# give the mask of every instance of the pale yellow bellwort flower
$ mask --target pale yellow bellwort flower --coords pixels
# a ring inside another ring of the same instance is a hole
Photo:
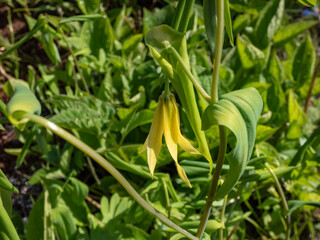
[[[180,121],[179,112],[174,95],[172,93],[167,97],[164,92],[163,92],[159,99],[150,130],[149,134],[147,138],[141,151],[147,150],[148,165],[151,175],[153,176],[156,164],[160,151],[162,144],[162,136],[164,135],[167,147],[173,159],[174,159],[178,174],[183,181],[191,188],[191,185],[183,168],[179,165],[178,160],[178,151],[177,146],[179,145],[183,150],[193,154],[200,154],[198,150],[196,150],[186,138],[182,136],[180,129]]]

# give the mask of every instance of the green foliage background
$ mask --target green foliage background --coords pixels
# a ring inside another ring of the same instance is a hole
[[[166,148],[162,148],[153,180],[147,168],[146,153],[139,153],[149,130],[158,98],[164,88],[161,68],[153,59],[143,40],[149,30],[161,24],[171,24],[176,2],[170,0],[141,5],[139,1],[101,1],[97,0],[71,1],[17,1],[5,0],[9,12],[8,23],[11,27],[11,16],[17,16],[27,22],[29,31],[18,37],[12,31],[10,40],[0,35],[0,45],[6,50],[0,55],[1,67],[15,79],[24,79],[41,102],[43,115],[55,123],[71,132],[108,159],[155,208],[186,229],[196,229],[212,177],[209,173],[209,165],[205,158],[183,152],[179,154],[180,163],[188,175],[193,188],[189,189],[176,174],[171,157]],[[306,8],[296,1],[282,0],[229,0],[232,23],[225,35],[222,64],[219,74],[219,93],[222,95],[232,91],[250,87],[256,88],[263,100],[262,114],[258,121],[253,152],[240,180],[228,197],[224,223],[219,223],[222,201],[215,202],[205,235],[205,239],[215,239],[219,228],[224,227],[225,235],[235,239],[285,239],[285,212],[269,171],[265,167],[265,163],[271,165],[282,184],[290,208],[293,239],[320,238],[319,204],[320,200],[320,134],[319,130],[320,110],[320,80],[318,75],[319,25],[316,13],[317,8]],[[44,163],[44,168],[36,169],[29,180],[29,185],[41,184],[42,190],[22,228],[17,228],[21,239],[44,239],[43,226],[45,217],[47,222],[47,239],[122,239],[165,239],[175,235],[165,225],[144,211],[110,175],[71,145],[55,137],[47,130],[27,126],[27,131],[15,130],[18,138],[25,146],[20,149],[10,149],[18,152],[17,167],[29,164],[27,155],[37,158]],[[211,89],[212,57],[213,46],[208,43],[204,24],[206,20],[201,1],[196,1],[187,30],[187,46],[192,73],[209,94]],[[217,157],[219,140],[217,128],[213,127],[205,132],[213,156]],[[196,138],[184,111],[180,107],[181,130],[187,138],[196,143]],[[229,152],[237,143],[235,135],[228,134]],[[2,193],[2,189],[13,191],[4,179],[0,185],[1,198],[9,192]],[[201,96],[197,95],[198,104],[202,115],[206,106]],[[16,224],[22,221],[18,214],[8,213]],[[227,160],[221,172],[225,176],[229,169]],[[8,84],[4,83],[3,88],[9,96],[11,91]],[[234,40],[228,38],[232,26]],[[311,96],[307,111],[304,103]],[[311,1],[299,1],[305,4],[316,4]],[[38,48],[25,47],[29,42]],[[0,106],[3,113],[6,106]],[[0,123],[7,121],[4,116]],[[177,234],[171,239],[179,239]]]

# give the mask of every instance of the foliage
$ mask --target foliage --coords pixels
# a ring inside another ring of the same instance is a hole
[[[13,123],[17,138],[25,145],[14,152],[20,152],[15,167],[27,166],[34,171],[27,184],[42,186],[42,191],[34,201],[32,209],[21,230],[16,219],[22,219],[14,208],[11,214],[11,193],[19,194],[0,169],[0,239],[183,239],[183,235],[152,216],[134,200],[111,175],[70,143],[53,136],[51,132],[25,121],[18,121],[26,112],[39,114],[67,130],[108,160],[152,207],[194,235],[197,230],[215,168],[221,140],[217,125],[227,127],[227,156],[221,170],[221,179],[203,239],[216,239],[221,232],[233,239],[286,239],[287,219],[291,216],[290,226],[292,239],[318,238],[320,233],[319,217],[320,187],[320,126],[320,88],[318,48],[318,7],[306,8],[301,5],[316,6],[316,1],[262,0],[223,0],[225,29],[221,66],[219,73],[219,101],[215,103],[208,101],[212,86],[211,77],[214,64],[212,57],[217,50],[216,40],[217,6],[210,1],[195,1],[194,6],[188,6],[190,1],[156,1],[155,5],[140,6],[136,1],[58,1],[5,1],[14,16],[23,18],[28,25],[28,32],[21,37],[13,32],[10,40],[0,35],[0,44],[5,50],[0,56],[1,67],[11,79],[2,86],[7,95],[13,96],[8,104],[0,103],[1,116],[0,129]],[[177,158],[192,187],[180,179],[168,150],[163,147],[158,156],[153,178],[149,175],[147,154],[141,150],[152,123],[159,97],[164,89],[175,94],[179,111],[181,132],[201,154],[195,155],[179,150]],[[284,208],[279,189],[266,164],[271,167],[279,180],[288,204],[288,210]],[[30,158],[35,158],[44,163],[42,169],[31,168]],[[226,200],[225,214],[221,214],[224,196]],[[12,22],[8,14],[8,25],[12,29]],[[166,86],[168,78],[172,85]]]

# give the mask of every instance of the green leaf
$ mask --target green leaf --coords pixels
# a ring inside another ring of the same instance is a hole
[[[296,50],[295,50],[293,58],[292,67],[292,75],[296,84],[296,87],[299,88],[310,81],[313,71],[315,60],[315,53],[311,38],[309,36],[304,39],[304,40]]]
[[[267,103],[270,110],[275,114],[280,114],[276,111],[280,111],[280,109],[284,106],[286,101],[285,96],[285,95],[281,86],[280,79],[275,77],[274,76],[269,74],[270,75],[266,75],[266,79],[269,84],[270,82],[270,86],[268,90],[267,97]],[[277,59],[272,57],[271,64],[276,61],[276,60]]]
[[[62,24],[71,22],[76,21],[74,22],[83,21],[88,21],[100,18],[103,18],[103,15],[99,14],[89,14],[85,15],[78,15],[70,17],[60,20],[60,22],[58,23]]]
[[[273,178],[268,170],[258,169],[260,170],[256,170],[253,174],[246,175],[241,177],[240,180],[241,183],[251,182],[258,181],[262,181],[271,178]],[[294,170],[297,167],[280,167],[275,170],[274,171],[274,172],[278,178],[279,176],[279,178]]]
[[[303,145],[299,148],[297,152],[291,161],[289,165],[290,166],[295,166],[301,162],[303,160],[305,153],[307,150],[316,139],[320,139],[320,127],[314,130],[314,131]]]
[[[229,0],[224,0],[224,22],[229,39],[231,46],[234,46],[234,38],[233,36],[231,16],[230,13]]]
[[[204,0],[203,3],[203,8],[204,14],[203,12],[204,17],[204,21],[207,37],[209,45],[213,54],[214,54],[215,50],[216,29],[217,27],[217,15],[216,10],[215,1],[208,0]]]
[[[58,65],[61,61],[60,55],[57,47],[54,41],[54,36],[47,27],[47,25],[46,24],[42,30],[41,29],[41,34],[39,38],[40,43],[41,42],[44,49],[47,55],[53,64]]]
[[[255,67],[259,69],[261,69],[264,62],[264,60],[265,56],[263,52],[256,47],[244,36],[245,37],[238,36],[237,39],[237,46],[238,54],[239,54],[242,65],[245,69],[249,69]]]
[[[127,57],[135,48],[136,48],[143,38],[143,35],[141,34],[135,34],[127,39],[123,42],[123,46],[122,50]]]
[[[85,14],[89,14],[95,11],[98,11],[99,9],[100,0],[77,0],[77,3],[81,11]]]
[[[36,33],[46,24],[46,20],[41,18],[39,18],[36,23],[28,33],[22,38],[8,49],[0,56],[0,60],[4,59],[5,57],[14,51],[18,48],[24,43],[28,40]]]
[[[142,167],[142,166],[126,162],[113,153],[110,152],[106,154],[106,156],[108,160],[112,165],[118,169],[133,173],[144,178],[148,179],[152,179],[152,177],[148,171]],[[154,179],[157,179],[157,177],[154,177]]]
[[[15,168],[19,168],[23,162],[27,154],[34,137],[36,132],[36,126],[34,126],[28,135],[25,142],[19,155],[16,161],[16,165]]]
[[[238,181],[244,171],[249,160],[254,146],[257,122],[263,107],[263,102],[257,90],[253,88],[248,88],[246,89],[238,90],[221,96],[221,100],[214,104],[208,106],[203,115],[202,124],[202,129],[205,130],[209,129],[213,125],[221,125],[226,127],[231,130],[237,139],[237,143],[233,151],[227,155],[230,167],[228,174],[224,182],[217,192],[215,198],[218,199],[222,198],[229,193]]]
[[[317,0],[298,0],[300,3],[306,6],[311,7],[315,7],[316,6]]]
[[[1,225],[0,232],[0,239],[9,240],[20,240],[20,239],[12,222],[6,210],[3,205],[3,203],[1,197],[0,198],[0,227]]]
[[[130,114],[124,119],[120,122],[124,124],[124,128],[121,131],[123,135],[123,137],[127,135],[134,129],[145,124],[151,123],[153,119],[154,115],[154,112],[150,110],[146,109],[143,110],[139,112],[135,112],[135,111]]]
[[[262,49],[266,48],[271,41],[278,30],[280,25],[284,10],[285,1],[283,0],[273,0],[268,2],[264,8],[260,14],[259,12],[259,18],[255,27],[255,44],[261,48]]]
[[[273,40],[276,47],[281,47],[296,37],[303,32],[311,27],[315,26],[318,22],[319,21],[316,20],[312,21],[303,21],[297,22],[284,26],[282,26],[279,30],[274,36]]]
[[[307,117],[302,108],[298,102],[292,90],[292,88],[289,92],[288,107],[289,120],[290,124],[295,124],[299,127],[301,128],[307,121]],[[299,133],[298,138],[300,135]]]
[[[268,140],[271,136],[273,136],[275,132],[277,132],[279,128],[273,128],[269,126],[263,125],[259,125],[257,126],[256,141],[257,143],[260,142]]]
[[[6,177],[4,173],[3,173],[1,169],[0,170],[0,188],[2,188],[14,193],[18,194],[19,192],[11,183]]]
[[[294,211],[300,207],[307,205],[309,206],[313,206],[319,208],[320,208],[320,202],[310,201],[304,201],[294,200],[290,200],[289,199],[288,204],[289,209],[287,213],[289,215]]]

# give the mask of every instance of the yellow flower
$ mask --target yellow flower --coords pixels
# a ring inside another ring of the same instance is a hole
[[[148,165],[150,170],[151,175],[153,176],[154,171],[159,153],[162,145],[162,137],[164,134],[165,138],[166,144],[171,155],[175,162],[176,167],[179,175],[182,180],[191,188],[191,185],[183,168],[179,165],[178,160],[178,155],[177,144],[184,150],[190,153],[195,154],[200,154],[190,143],[187,139],[182,136],[180,130],[180,122],[179,113],[174,95],[170,93],[170,96],[166,97],[164,92],[159,98],[159,100],[149,134],[143,146],[142,151],[147,150]]]

